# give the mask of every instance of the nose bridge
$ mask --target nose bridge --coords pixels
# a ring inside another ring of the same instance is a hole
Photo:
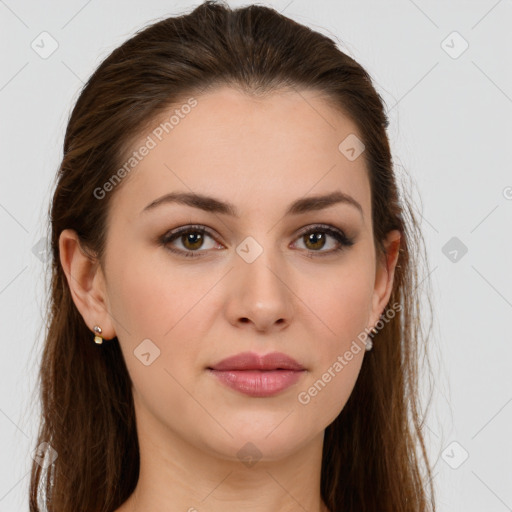
[[[249,235],[240,242],[236,248],[235,268],[233,274],[236,290],[232,297],[237,304],[236,311],[237,318],[247,318],[256,324],[269,325],[276,322],[289,321],[291,317],[293,295],[289,290],[288,277],[285,267],[284,260],[281,256],[278,245],[273,242],[273,237],[262,230],[261,234]]]
[[[261,233],[254,236],[250,235],[246,237],[240,242],[236,248],[237,257],[236,264],[237,274],[239,274],[247,285],[265,288],[273,288],[276,293],[284,285],[278,277],[279,273],[285,272],[277,245],[278,244],[274,244],[272,236],[267,233]]]

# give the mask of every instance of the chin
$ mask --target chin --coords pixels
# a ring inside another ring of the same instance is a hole
[[[204,440],[208,450],[223,459],[242,462],[248,460],[274,461],[285,458],[301,448],[313,435],[309,436],[304,432],[298,432],[299,426],[295,431],[293,425],[278,424],[286,415],[281,415],[279,422],[272,422],[272,428],[247,425],[241,428],[224,423],[225,428],[234,436],[231,437],[223,431],[215,436],[215,440],[211,438]]]

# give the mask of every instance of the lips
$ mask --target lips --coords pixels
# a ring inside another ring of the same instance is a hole
[[[227,358],[214,365],[209,367],[209,369],[221,371],[234,370],[232,371],[245,370],[258,370],[262,371],[279,370],[287,370],[300,371],[306,369],[295,360],[283,353],[277,352],[270,353],[262,356],[252,352],[245,352]]]
[[[236,391],[252,397],[268,397],[276,395],[296,383],[306,371],[304,367],[292,358],[282,353],[274,352],[263,356],[250,352],[246,352],[225,359],[206,369],[212,374],[223,384]]]

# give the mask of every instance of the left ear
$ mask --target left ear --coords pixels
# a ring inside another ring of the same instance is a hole
[[[393,230],[388,233],[384,242],[385,252],[377,262],[376,269],[374,292],[372,299],[372,309],[370,321],[368,325],[370,328],[375,326],[379,320],[389,300],[393,288],[394,274],[398,258],[400,245],[401,234],[399,230]]]

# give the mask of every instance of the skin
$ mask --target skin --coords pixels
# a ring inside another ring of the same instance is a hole
[[[377,261],[373,244],[369,177],[362,156],[350,162],[337,147],[350,134],[358,134],[357,126],[312,91],[283,90],[261,98],[251,97],[226,86],[196,97],[198,104],[131,172],[112,194],[104,269],[80,250],[75,231],[65,229],[60,236],[61,261],[76,305],[90,329],[100,324],[105,342],[117,335],[132,381],[141,459],[140,477],[136,490],[117,512],[223,511],[248,510],[256,512],[304,510],[318,512],[327,510],[320,496],[320,472],[324,431],[344,407],[356,382],[365,352],[363,348],[306,406],[298,401],[298,393],[311,387],[349,348],[358,335],[376,324],[390,298],[401,233],[392,231],[386,240],[387,256]],[[206,371],[208,366],[242,351],[287,353],[306,368],[299,382],[274,397],[254,398],[230,389]],[[233,204],[240,212],[240,218],[179,204],[167,204],[141,214],[145,206],[166,193],[175,191],[202,193]],[[361,204],[362,212],[342,202],[321,210],[283,216],[289,204],[305,196],[326,194],[341,190]],[[205,235],[204,242],[185,245],[182,236],[168,244],[178,250],[202,252],[203,257],[191,258],[172,253],[155,240],[167,232],[192,223],[210,227],[215,238]],[[297,235],[300,229],[318,223],[334,226],[354,239],[354,245],[327,255],[339,243],[328,234],[324,244]],[[146,367],[133,352],[148,337],[160,349],[160,356]],[[249,235],[264,249],[253,263],[246,262],[235,249]],[[236,454],[249,441],[259,449],[260,459],[249,468]],[[136,150],[147,137],[149,130],[133,145]]]

